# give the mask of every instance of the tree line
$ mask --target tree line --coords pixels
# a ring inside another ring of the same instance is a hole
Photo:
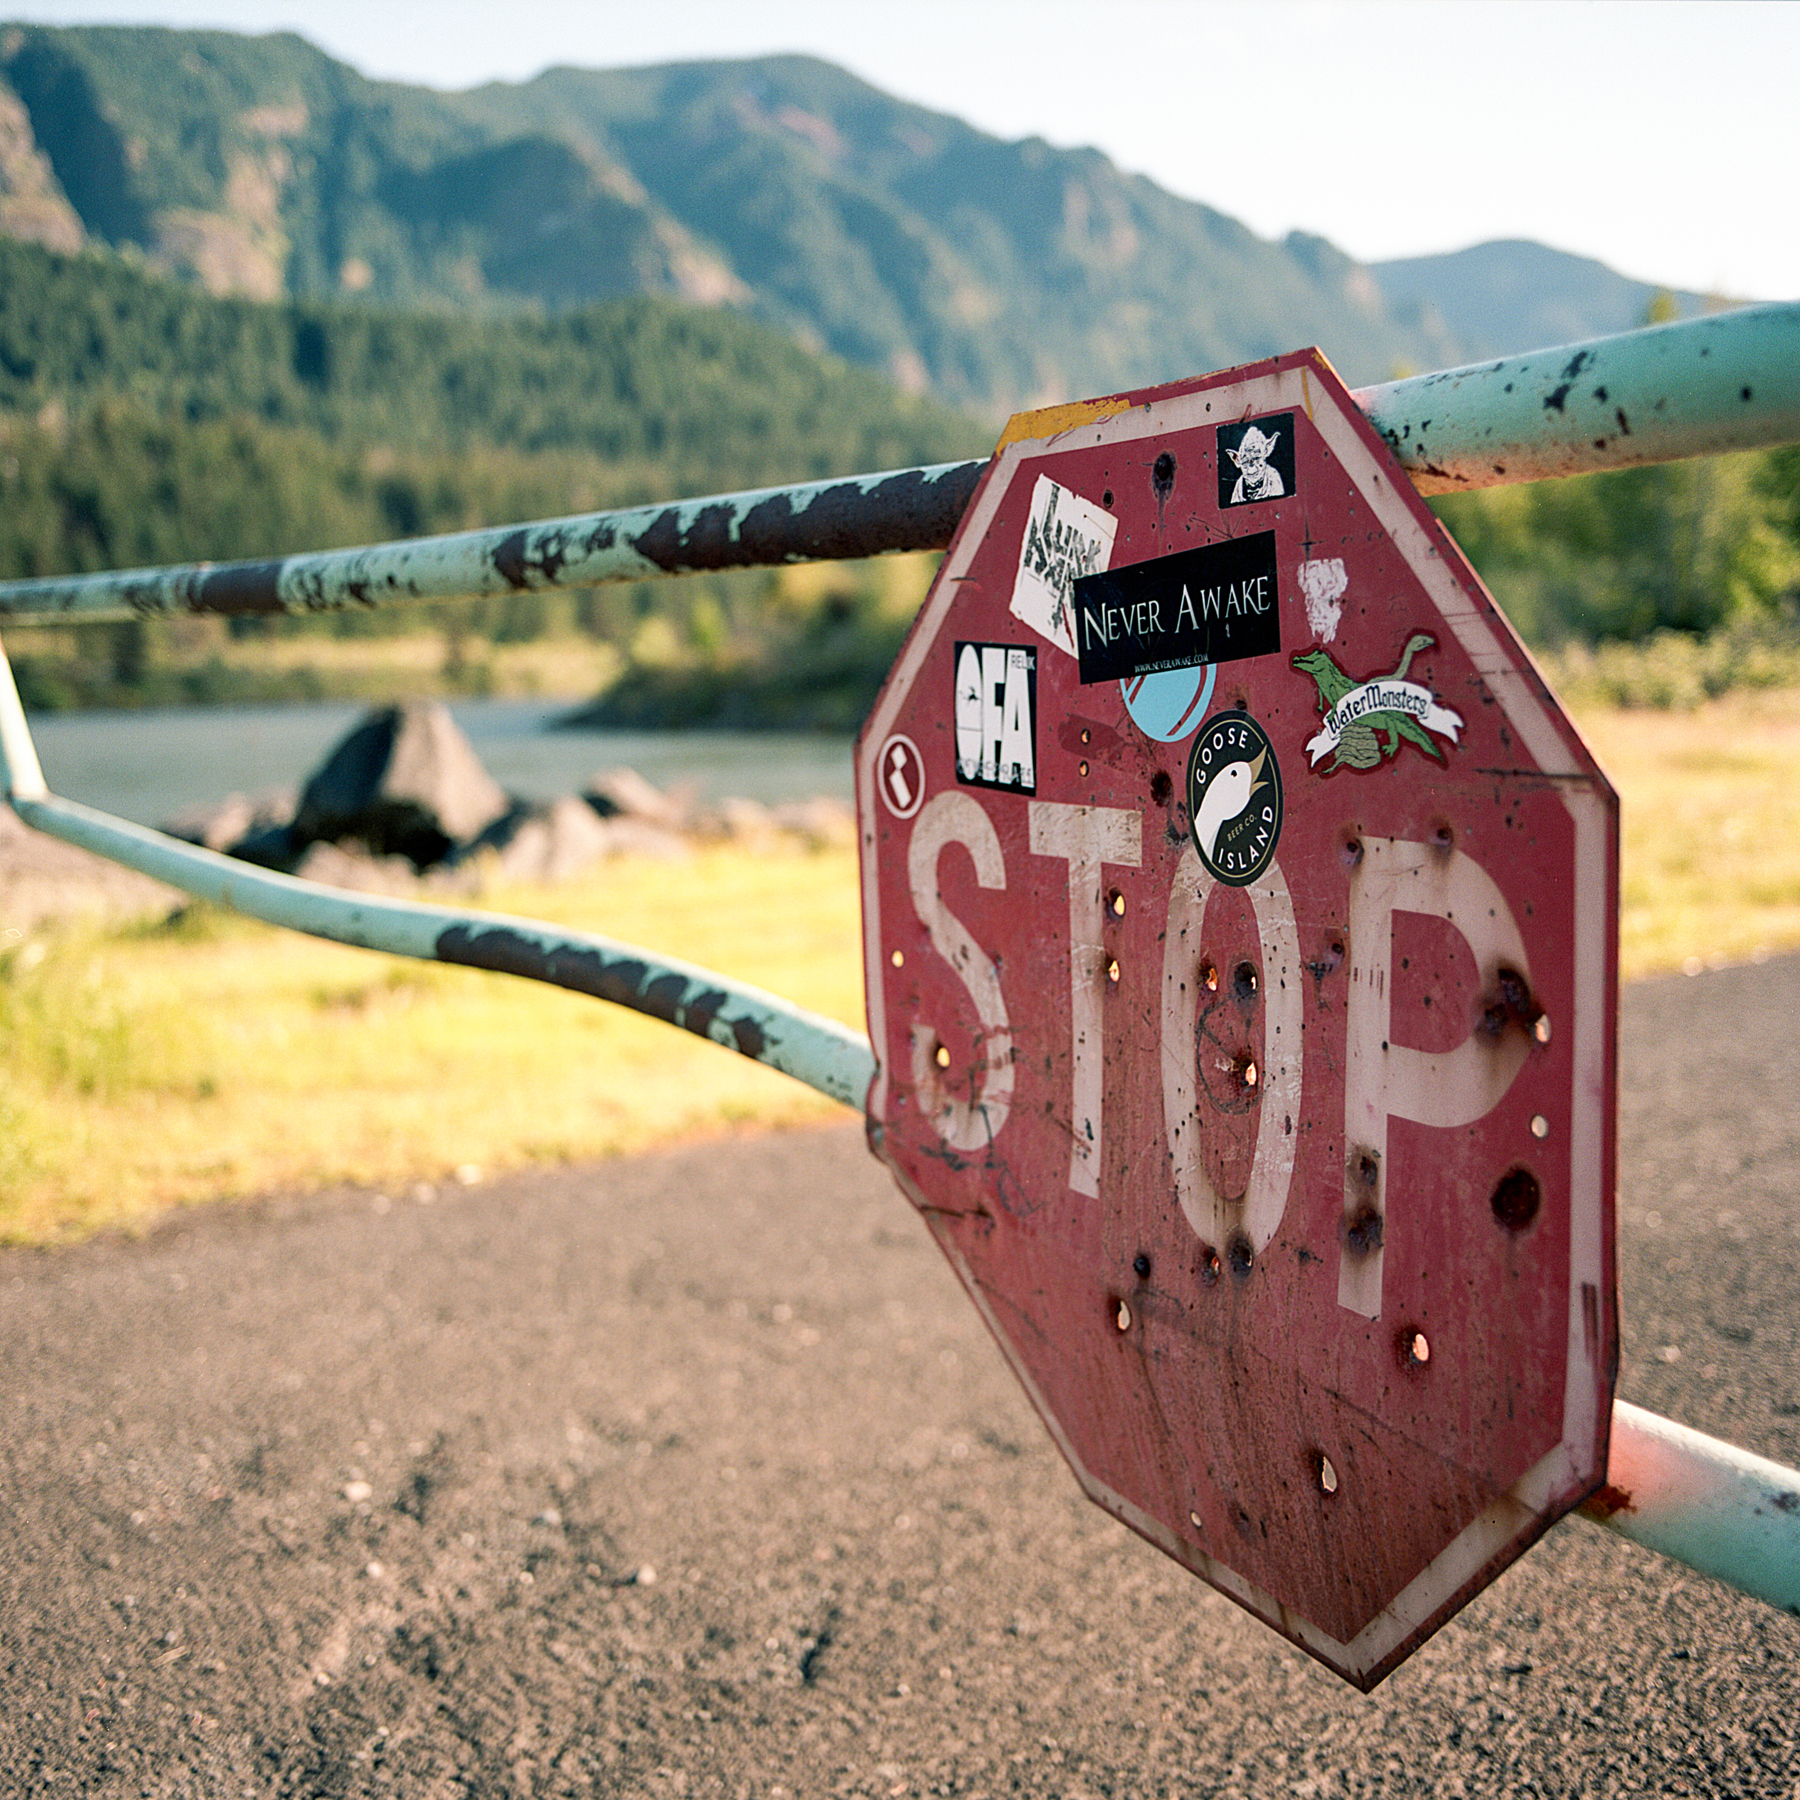
[[[0,577],[293,552],[984,453],[989,435],[965,418],[729,314],[639,298],[546,317],[393,313],[341,302],[262,303],[207,298],[105,252],[66,257],[0,238]],[[1706,636],[1753,626],[1793,635],[1794,594],[1800,587],[1800,448],[1443,498],[1436,507],[1528,641],[1543,648]],[[582,631],[617,647],[620,673],[596,715],[617,724],[854,724],[872,697],[924,588],[924,569],[867,566],[802,578],[780,571],[308,620],[237,623],[236,633],[372,635],[437,628],[465,645]],[[203,674],[180,668],[157,626],[96,627],[49,641],[9,632],[27,698],[40,705],[262,697],[216,659]]]

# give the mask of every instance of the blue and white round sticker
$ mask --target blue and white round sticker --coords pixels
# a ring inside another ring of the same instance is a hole
[[[1148,736],[1160,742],[1176,742],[1192,733],[1201,721],[1213,691],[1216,674],[1215,664],[1199,665],[1132,676],[1119,682],[1122,698],[1135,725]]]

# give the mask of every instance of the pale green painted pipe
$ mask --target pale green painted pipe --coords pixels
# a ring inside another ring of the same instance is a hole
[[[1581,1511],[1589,1520],[1789,1612],[1800,1615],[1800,1473],[1626,1402],[1616,1401],[1613,1410],[1607,1484]]]
[[[1800,303],[1749,307],[1553,349],[1540,350],[1358,391],[1354,397],[1424,494],[1434,494],[1662,462],[1800,440]]]
[[[268,560],[46,577],[0,584],[0,622],[10,618],[121,618],[175,614],[267,615],[353,609],[417,599],[444,600],[947,546],[987,462],[977,460]],[[1800,303],[1753,307],[1366,388],[1353,396],[1424,493],[1435,493],[1577,474],[1800,440]]]

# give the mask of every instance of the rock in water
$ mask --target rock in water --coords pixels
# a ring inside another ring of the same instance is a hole
[[[371,711],[334,749],[304,787],[291,832],[296,847],[318,841],[359,840],[377,855],[403,855],[421,870],[438,863],[454,846],[469,842],[509,810],[509,798],[486,771],[447,708],[440,702],[417,702]]]

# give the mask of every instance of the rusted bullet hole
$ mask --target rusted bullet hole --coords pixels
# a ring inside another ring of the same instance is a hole
[[[1232,977],[1234,995],[1240,1004],[1247,1006],[1254,1001],[1259,985],[1257,970],[1250,962],[1244,961],[1235,966]]]
[[[1131,1310],[1127,1301],[1122,1297],[1116,1297],[1113,1303],[1113,1317],[1117,1330],[1123,1333],[1130,1329],[1132,1322]]]
[[[1157,457],[1152,470],[1153,486],[1159,500],[1166,500],[1172,490],[1176,469],[1176,460],[1170,452],[1164,451]]]
[[[1433,847],[1441,851],[1449,851],[1454,845],[1454,835],[1450,825],[1440,822],[1432,831],[1431,840]]]
[[[1208,958],[1202,962],[1199,972],[1200,981],[1208,992],[1217,992],[1219,979],[1217,966]]]
[[[1403,1332],[1400,1339],[1401,1361],[1407,1367],[1421,1367],[1429,1363],[1431,1354],[1430,1344],[1424,1332],[1417,1329]]]
[[[1120,966],[1116,958],[1108,961],[1107,974],[1109,983],[1116,985],[1120,979]]]
[[[1504,1174],[1496,1186],[1491,1199],[1493,1213],[1501,1225],[1513,1232],[1522,1231],[1532,1223],[1541,1205],[1541,1189],[1537,1178],[1527,1169],[1516,1165]]]
[[[1338,1491],[1339,1483],[1338,1474],[1329,1456],[1322,1452],[1317,1452],[1315,1459],[1315,1474],[1320,1491],[1327,1495],[1333,1495]]]
[[[1112,490],[1109,488],[1103,491],[1102,502],[1103,506],[1109,509],[1113,507],[1114,503],[1114,495]]]
[[[1133,1270],[1139,1279],[1147,1279],[1151,1271],[1151,1258],[1146,1254],[1141,1252],[1133,1259]]]
[[[1515,1017],[1533,1017],[1540,1010],[1532,1005],[1529,985],[1523,976],[1513,969],[1503,967],[1498,971],[1497,984],[1501,1004]]]
[[[941,1043],[935,1048],[934,1059],[938,1067],[947,1068],[950,1064],[951,1059],[949,1049]]]
[[[1117,917],[1122,917],[1126,910],[1126,899],[1121,891],[1115,889],[1109,894],[1108,904],[1110,911]]]
[[[1079,764],[1079,775],[1084,778],[1088,776],[1090,766],[1087,760],[1082,760]]]
[[[1239,1280],[1247,1279],[1253,1270],[1255,1257],[1254,1248],[1246,1235],[1240,1232],[1233,1234],[1227,1245],[1227,1258],[1233,1276]]]
[[[1346,1219],[1343,1227],[1344,1245],[1347,1252],[1358,1257],[1369,1255],[1382,1246],[1385,1230],[1385,1222],[1382,1214],[1372,1206],[1363,1206]]]
[[[1528,1030],[1540,1042],[1547,1042],[1547,1037],[1538,1037],[1537,1026],[1545,1014],[1532,995],[1528,981],[1516,970],[1503,966],[1496,973],[1494,989],[1482,1002],[1476,1030],[1490,1039],[1498,1039],[1514,1022]]]
[[[1198,1270],[1203,1285],[1210,1287],[1218,1281],[1221,1270],[1221,1263],[1217,1252],[1212,1246],[1203,1244],[1201,1248]]]
[[[1345,867],[1353,869],[1360,864],[1364,853],[1362,842],[1356,836],[1350,836],[1345,839],[1341,849],[1341,857]]]
[[[1088,745],[1091,741],[1091,730],[1087,728],[1083,728],[1080,734],[1080,740],[1083,745]]]
[[[1352,1151],[1348,1166],[1348,1172],[1352,1180],[1362,1188],[1371,1192],[1375,1190],[1379,1176],[1379,1159],[1375,1152],[1366,1149]]]
[[[1245,1058],[1239,1072],[1239,1079],[1246,1089],[1254,1090],[1258,1085],[1260,1078],[1259,1067],[1253,1059]]]
[[[1153,801],[1158,804],[1166,804],[1171,797],[1173,784],[1170,776],[1166,770],[1158,769],[1152,775],[1150,785],[1150,793]]]
[[[1533,1023],[1532,1034],[1536,1042],[1541,1045],[1549,1045],[1552,1035],[1551,1022],[1547,1014],[1541,1013]]]

